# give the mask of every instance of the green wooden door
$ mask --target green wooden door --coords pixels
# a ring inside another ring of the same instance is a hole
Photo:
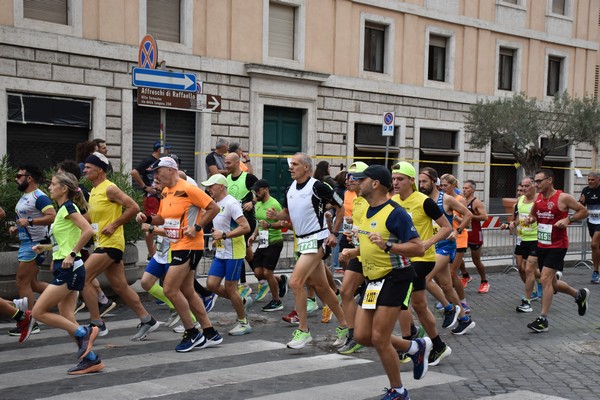
[[[265,106],[264,113],[263,154],[283,155],[290,156],[298,152],[302,151],[302,117],[303,111],[299,109],[295,109]],[[283,194],[285,189],[291,182],[287,158],[275,158],[265,157],[263,160],[263,178],[269,182],[271,187],[270,191],[271,195],[281,202],[283,198]]]

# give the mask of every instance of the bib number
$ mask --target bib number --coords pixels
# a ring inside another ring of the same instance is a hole
[[[371,282],[367,286],[362,304],[362,309],[376,309],[377,301],[379,295],[384,285],[385,279],[382,280]]]
[[[176,219],[166,219],[164,225],[163,225],[166,237],[175,241],[180,239],[181,237],[180,221]]]
[[[99,228],[98,223],[93,223],[92,222],[91,227],[93,231],[93,236],[95,248],[99,246]]]
[[[552,244],[551,240],[552,234],[552,230],[553,226],[549,224],[538,224],[538,240],[541,244],[550,245]]]
[[[589,213],[588,220],[589,223],[596,225],[600,224],[600,209],[588,209]]]
[[[440,226],[436,221],[432,220],[433,233],[434,235],[437,234],[440,228]]]
[[[343,226],[343,230],[344,234],[350,234],[353,228],[352,222],[351,224],[346,217],[344,217]]]
[[[258,240],[258,248],[267,248],[269,244],[269,231],[267,230],[261,230],[259,231]]]
[[[213,247],[217,249],[218,250],[224,250],[225,248],[224,244],[224,240],[222,239],[218,239],[213,241]]]
[[[298,252],[301,254],[313,254],[318,252],[318,241],[315,233],[314,234],[303,238],[298,238]]]

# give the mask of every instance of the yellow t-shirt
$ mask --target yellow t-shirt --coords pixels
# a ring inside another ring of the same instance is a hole
[[[405,209],[413,221],[413,223],[422,240],[429,240],[434,234],[432,219],[425,213],[423,205],[428,196],[420,192],[415,191],[407,198],[403,202],[400,198],[399,194],[394,195],[392,199]],[[411,261],[416,262],[420,261],[425,262],[436,262],[436,257],[435,246],[431,245],[426,251],[424,257],[411,257]]]
[[[105,235],[101,233],[103,228],[122,216],[122,206],[115,202],[110,201],[107,196],[107,188],[115,184],[106,179],[97,186],[92,189],[90,193],[89,206],[89,210],[92,227],[94,234],[95,247],[115,248],[124,251],[125,247],[124,230],[122,225],[118,227],[112,235]]]

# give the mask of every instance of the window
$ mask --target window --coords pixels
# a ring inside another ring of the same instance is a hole
[[[515,4],[516,5],[518,4],[518,0],[502,0],[503,3]]]
[[[24,0],[23,5],[23,17],[25,18],[32,19],[65,25],[69,25],[68,16],[68,0]]]
[[[419,154],[419,168],[430,167],[435,169],[440,176],[446,173],[454,174],[453,167],[454,163],[458,160],[459,152],[457,149],[457,142],[458,132],[454,131],[437,129],[421,128],[420,131]]]
[[[368,23],[365,27],[364,50],[364,70],[367,71],[382,73],[384,72],[384,57],[385,35],[385,26]]]
[[[355,147],[354,156],[357,160],[361,160],[369,164],[384,164],[383,159],[385,155],[386,141],[386,137],[382,136],[382,124],[377,124],[355,123]],[[391,167],[398,158],[399,148],[396,144],[398,133],[398,127],[395,127],[394,136],[389,138],[390,144],[388,148],[388,167]]]
[[[428,53],[429,51],[428,66],[428,79],[430,80],[444,82],[446,77],[446,57],[447,37],[436,35],[430,35],[429,46]]]
[[[566,1],[564,0],[552,0],[552,13],[555,14],[562,15],[566,15]]]
[[[502,90],[513,91],[513,78],[514,68],[515,50],[501,47],[499,52],[498,85],[498,89]]]
[[[269,34],[268,51],[269,57],[279,58],[293,60],[294,56],[295,42],[294,38],[296,13],[296,7],[270,2],[269,7]]]
[[[147,11],[147,33],[152,34],[155,39],[160,40],[177,43],[181,43],[181,4],[180,0],[147,0],[146,13]]]
[[[563,59],[559,57],[553,56],[548,57],[547,85],[546,95],[553,96],[561,90],[560,84],[561,80],[562,66]]]

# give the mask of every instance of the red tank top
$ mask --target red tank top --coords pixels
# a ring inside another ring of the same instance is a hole
[[[557,189],[556,193],[546,200],[540,192],[535,202],[534,209],[536,214],[538,227],[538,247],[543,248],[568,248],[568,244],[567,229],[555,228],[554,224],[558,221],[568,216],[568,211],[560,211],[558,204],[559,197],[562,191]]]
[[[479,245],[483,244],[483,237],[482,233],[481,222],[472,218],[471,223],[471,228],[468,232],[468,243],[470,244]],[[475,215],[473,208],[473,204],[476,199],[477,198],[473,198],[467,205],[467,209]]]

